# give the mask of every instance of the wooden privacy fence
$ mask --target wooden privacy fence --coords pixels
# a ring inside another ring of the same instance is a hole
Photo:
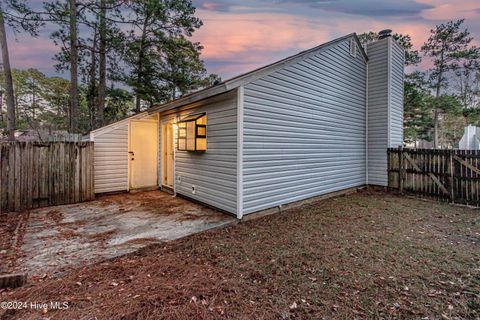
[[[396,149],[390,148],[388,151],[388,184],[390,188],[398,189],[402,192],[406,192],[428,197],[432,197],[436,199],[475,206],[480,206],[480,151],[468,150],[411,149]]]
[[[34,208],[80,202],[94,199],[93,142],[49,142],[45,143],[35,142],[0,142],[0,212],[19,211]]]

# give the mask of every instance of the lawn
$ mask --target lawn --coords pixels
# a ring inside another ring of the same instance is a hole
[[[379,319],[474,319],[480,317],[480,210],[402,197],[377,191],[363,191],[351,195],[329,199],[279,214],[196,235],[161,245],[147,247],[139,252],[72,271],[60,278],[38,280],[26,287],[0,293],[0,301],[68,302],[69,308],[65,310],[0,310],[4,319],[36,319],[40,316],[52,319],[174,319]]]

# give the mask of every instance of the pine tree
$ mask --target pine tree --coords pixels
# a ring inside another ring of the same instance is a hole
[[[146,101],[150,105],[156,102],[166,101],[180,93],[193,89],[197,80],[205,76],[203,64],[199,57],[200,45],[190,42],[189,38],[195,30],[201,26],[202,22],[194,16],[195,10],[190,0],[167,0],[163,1],[147,0],[138,2],[132,2],[129,9],[134,15],[130,19],[134,24],[135,28],[126,34],[126,45],[124,58],[129,68],[123,79],[125,83],[132,87],[136,97],[136,112],[140,111],[142,101]]]
[[[404,88],[404,138],[406,142],[413,142],[415,143],[421,140],[431,141],[430,133],[433,126],[433,121],[429,107],[430,95],[428,84],[423,73],[417,71],[405,77]]]
[[[0,45],[2,53],[3,69],[3,73],[5,84],[5,90],[7,106],[7,134],[10,140],[14,140],[15,122],[16,118],[15,111],[15,104],[13,83],[7,39],[7,27],[9,27],[16,32],[23,31],[28,33],[33,36],[37,36],[37,29],[42,26],[41,18],[29,8],[24,0],[3,0],[0,4]]]
[[[434,148],[439,148],[439,132],[440,116],[443,110],[450,108],[441,105],[442,102],[446,102],[442,98],[442,89],[445,89],[448,84],[448,80],[447,73],[453,70],[458,70],[460,59],[469,53],[473,49],[470,45],[473,39],[467,29],[461,29],[465,19],[461,19],[456,21],[451,21],[438,25],[430,31],[430,36],[421,49],[425,56],[430,57],[433,61],[434,67],[429,70],[430,76],[431,86],[435,91],[435,99],[433,100],[434,126]]]
[[[72,83],[72,87],[77,87],[77,92],[81,89],[87,96],[86,100],[89,117],[88,124],[88,130],[103,126],[104,122],[104,108],[106,96],[107,79],[120,65],[116,60],[120,44],[123,40],[117,24],[125,21],[115,20],[121,16],[121,10],[125,5],[123,1],[105,0],[91,0],[77,3],[76,28],[82,30],[81,36],[77,36],[77,60],[72,57],[72,37],[73,26],[70,22],[71,18],[70,6],[65,2],[56,0],[45,3],[46,10],[50,15],[51,19],[59,28],[50,36],[60,48],[60,52],[55,55],[57,71],[71,70],[77,68],[77,76],[70,79],[79,79],[79,84]],[[77,97],[77,110],[81,101],[82,97]]]

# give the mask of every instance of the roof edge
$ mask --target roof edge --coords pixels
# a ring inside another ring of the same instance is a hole
[[[357,34],[355,33],[352,34],[352,35],[357,43],[364,58],[367,63],[369,59],[364,47],[361,42]]]
[[[126,117],[122,119],[96,129],[89,132],[95,134],[105,130],[107,130],[112,127],[114,127],[122,123],[132,119],[142,118],[150,115],[147,111],[142,111],[142,112],[134,114],[130,116]]]

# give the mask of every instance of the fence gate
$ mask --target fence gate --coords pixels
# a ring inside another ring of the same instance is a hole
[[[480,206],[480,151],[472,150],[451,150],[429,149],[396,149],[390,148],[388,151],[388,187],[398,189],[402,192],[412,193],[423,196],[430,197],[440,200],[476,206]]]
[[[0,142],[0,212],[19,211],[27,209],[85,201],[94,199],[93,142],[49,142],[45,143],[35,142]]]

